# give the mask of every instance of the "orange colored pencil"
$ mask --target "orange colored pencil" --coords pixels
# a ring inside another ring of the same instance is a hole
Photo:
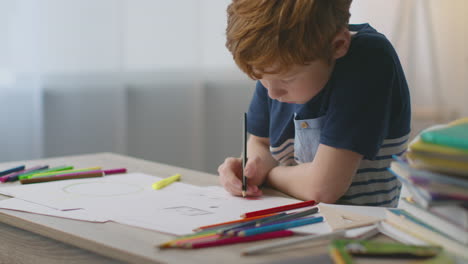
[[[271,216],[278,214],[279,213],[272,213],[270,214],[269,214],[257,216],[246,218],[225,222],[209,225],[199,227],[193,230],[193,231],[197,232],[202,230],[211,228],[216,227],[233,224],[245,222],[266,217]]]
[[[159,245],[160,248],[169,248],[177,244],[192,240],[198,239],[202,239],[214,237],[220,237],[221,235],[215,233],[217,232],[210,232],[210,233],[198,235],[194,234],[196,235],[186,237],[178,238],[171,240]]]
[[[209,241],[217,239],[223,238],[223,236],[218,234],[213,234],[215,235],[208,235],[201,237],[188,238],[188,239],[177,241],[170,245],[173,246],[180,247],[184,247],[184,245],[190,242],[191,243],[206,241]]]

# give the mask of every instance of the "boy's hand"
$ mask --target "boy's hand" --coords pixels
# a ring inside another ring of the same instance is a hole
[[[242,195],[242,161],[240,158],[236,158],[230,157],[225,160],[223,164],[218,167],[219,179],[220,183],[227,191],[233,195],[240,196]],[[258,188],[258,185],[262,184],[268,172],[262,172],[260,168],[260,163],[261,163],[259,158],[249,158],[244,172],[248,180],[247,193],[246,191],[247,196],[260,196],[264,193]]]

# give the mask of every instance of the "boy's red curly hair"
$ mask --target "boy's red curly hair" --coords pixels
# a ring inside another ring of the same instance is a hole
[[[228,17],[226,33],[227,37],[226,46],[231,53],[237,65],[252,79],[261,79],[262,75],[266,73],[270,74],[283,73],[294,65],[304,65],[316,59],[322,59],[329,62],[332,58],[333,50],[331,43],[335,35],[342,29],[347,27],[350,15],[349,10],[352,0],[234,0],[227,8]],[[274,70],[270,70],[273,66]]]

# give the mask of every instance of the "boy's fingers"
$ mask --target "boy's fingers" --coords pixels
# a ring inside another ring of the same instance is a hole
[[[249,159],[244,170],[245,175],[249,178],[254,177],[257,173],[257,169],[259,162],[260,164],[260,159],[259,157],[256,157]]]
[[[247,196],[258,197],[263,195],[263,193],[260,189],[256,189],[258,190],[254,192],[247,192]]]
[[[237,189],[241,190],[242,186],[242,183],[237,177],[234,176],[230,177],[230,178],[228,182],[229,185],[236,189]]]
[[[259,196],[263,195],[263,192],[257,187],[259,186],[253,185],[249,185],[247,191],[247,195],[250,196]]]
[[[225,160],[226,167],[231,169],[234,170],[237,168],[239,168],[241,165],[241,160],[239,158],[235,158],[231,157]]]

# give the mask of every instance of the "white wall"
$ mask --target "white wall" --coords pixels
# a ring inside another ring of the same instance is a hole
[[[468,115],[468,105],[465,101],[468,96],[468,44],[468,18],[465,14],[468,10],[468,2],[464,0],[441,1],[435,0],[354,0],[351,9],[352,14],[351,21],[355,23],[364,22],[369,22],[388,37],[392,41],[400,56],[411,90],[413,107],[416,111],[437,111],[446,113],[446,118],[453,118]],[[422,112],[417,112],[416,116]]]

